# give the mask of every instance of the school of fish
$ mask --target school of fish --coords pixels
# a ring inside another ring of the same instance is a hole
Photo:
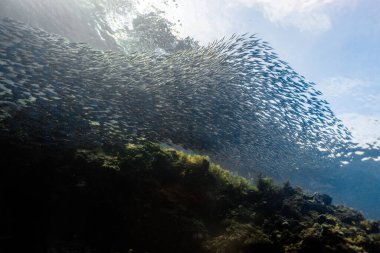
[[[259,169],[270,171],[293,169],[308,163],[318,166],[321,160],[338,153],[350,142],[350,133],[330,109],[328,103],[320,98],[321,93],[277,56],[269,45],[253,35],[234,36],[206,45],[170,53],[125,53],[97,50],[84,43],[73,43],[61,37],[10,19],[2,19],[0,23],[0,135],[24,135],[28,138],[49,143],[60,143],[80,145],[101,145],[105,143],[124,141],[128,142],[143,138],[151,141],[181,146],[209,156],[214,160],[238,170],[253,171]]]

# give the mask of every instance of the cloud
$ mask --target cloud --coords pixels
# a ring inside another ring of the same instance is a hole
[[[327,100],[336,114],[338,118],[342,120],[345,125],[352,133],[354,141],[365,147],[367,143],[372,143],[377,142],[377,144],[380,148],[380,95],[373,90],[374,84],[369,80],[339,76],[335,76],[324,80],[315,87],[323,92],[323,98]]]
[[[351,4],[356,0],[235,0],[237,3],[242,4],[248,7],[256,8],[263,12],[265,17],[272,22],[280,25],[297,27],[301,31],[323,32],[328,30],[331,28],[332,24],[330,16],[330,11],[347,4]]]
[[[173,8],[169,9],[165,8],[168,19],[174,21],[181,20],[180,24],[175,27],[179,32],[182,37],[190,36],[198,40],[204,44],[222,38],[222,37],[236,32],[236,20],[238,19],[231,10],[230,0],[176,0],[177,5]]]
[[[380,127],[380,114],[376,114],[366,115],[354,113],[347,113],[345,114],[339,115],[339,117],[345,125],[351,132],[353,136],[354,142],[355,142],[364,147],[367,147],[369,143],[376,147],[380,148],[380,135],[379,131]]]
[[[317,84],[316,88],[323,92],[323,98],[327,100],[331,105],[332,108],[337,114],[342,113],[347,113],[352,112],[368,114],[369,113],[380,113],[380,94],[373,89],[378,85],[374,80],[370,80],[357,78],[349,78],[342,76],[337,76],[328,78]]]
[[[362,91],[369,87],[369,83],[361,79],[355,78],[350,78],[342,76],[336,76],[325,79],[321,82],[316,87],[321,90],[327,98],[334,99],[346,96],[357,96],[362,93]]]

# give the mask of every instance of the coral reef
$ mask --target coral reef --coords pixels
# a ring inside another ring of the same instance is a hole
[[[124,146],[110,146],[95,150],[69,147],[24,143],[19,140],[1,139],[2,167],[0,174],[1,199],[0,220],[0,252],[7,252],[188,252],[220,253],[243,252],[380,252],[380,222],[366,220],[358,211],[342,206],[331,205],[332,198],[320,193],[309,194],[287,183],[280,187],[267,178],[259,178],[253,183],[212,163],[205,156],[191,155],[144,141]]]

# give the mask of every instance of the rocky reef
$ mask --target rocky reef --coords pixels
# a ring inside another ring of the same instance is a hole
[[[0,252],[7,252],[185,252],[225,253],[243,252],[380,252],[380,222],[366,220],[358,211],[342,206],[332,205],[332,198],[327,195],[317,193],[311,194],[287,183],[281,186],[275,184],[268,178],[262,177],[253,182],[233,174],[210,162],[208,157],[188,154],[144,141],[123,146],[110,146],[94,150],[60,146],[35,144],[3,138],[0,143],[2,152],[2,164],[0,172],[0,198],[2,202],[0,210]]]

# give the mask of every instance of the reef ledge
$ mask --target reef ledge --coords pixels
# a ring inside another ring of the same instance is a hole
[[[281,186],[275,184],[268,178],[258,178],[254,184],[212,163],[205,156],[191,155],[144,141],[135,144],[99,149],[83,149],[26,143],[3,138],[1,142],[2,162],[0,173],[0,195],[2,202],[0,210],[0,252],[9,252],[143,252],[203,252],[207,253],[266,252],[380,252],[380,222],[366,220],[360,212],[343,206],[331,204],[332,199],[327,195],[317,193],[311,194],[287,183]]]

